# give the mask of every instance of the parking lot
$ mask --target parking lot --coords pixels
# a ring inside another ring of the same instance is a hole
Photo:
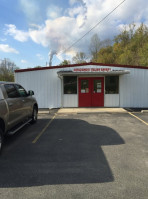
[[[11,198],[19,199],[32,198],[77,199],[81,198],[90,199],[147,199],[148,197],[148,113],[134,112],[102,112],[64,113],[56,112],[56,109],[49,113],[39,114],[38,122],[34,125],[28,125],[16,134],[5,139],[4,147],[0,159],[0,198],[6,199]]]

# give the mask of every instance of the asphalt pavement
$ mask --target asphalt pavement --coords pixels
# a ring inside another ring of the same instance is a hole
[[[5,140],[3,151],[0,157],[0,198],[5,199],[13,198],[17,199],[34,198],[75,199],[127,199],[147,199],[148,197],[148,118],[148,113],[132,113],[132,115],[125,111],[121,112],[92,112],[80,113],[58,112],[54,110],[49,113],[45,113],[39,114],[38,122],[34,125],[27,125],[15,135],[7,137]]]

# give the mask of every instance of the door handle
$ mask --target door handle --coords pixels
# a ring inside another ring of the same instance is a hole
[[[7,104],[10,106],[11,106],[14,104],[12,103]]]
[[[25,100],[22,100],[22,102],[25,102]]]

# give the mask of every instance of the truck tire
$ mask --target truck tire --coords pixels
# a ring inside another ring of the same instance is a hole
[[[0,152],[1,154],[3,143],[3,132],[1,128],[0,129]]]
[[[37,112],[37,108],[38,107],[34,106],[32,116],[31,124],[33,124],[37,122],[37,114],[38,110]]]

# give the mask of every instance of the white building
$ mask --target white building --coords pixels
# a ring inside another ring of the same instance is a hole
[[[15,72],[15,81],[23,86],[27,90],[32,90],[35,92],[35,96],[38,102],[40,108],[48,108],[71,107],[144,107],[148,107],[148,68],[144,67],[107,64],[89,63],[79,64],[62,66],[46,67],[29,69],[17,70]]]

